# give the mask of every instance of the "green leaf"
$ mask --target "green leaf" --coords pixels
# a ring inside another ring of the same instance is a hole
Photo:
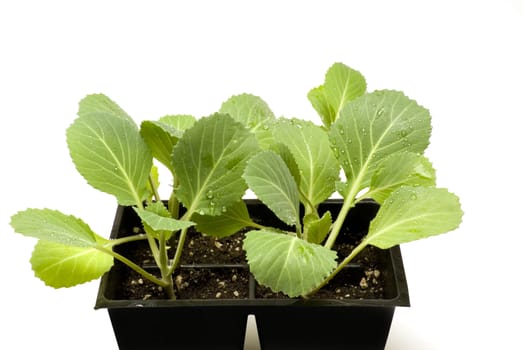
[[[363,243],[370,244],[385,250],[396,245],[444,233],[456,229],[461,222],[463,213],[461,209],[458,197],[445,189],[429,187],[405,187],[395,190],[383,204],[370,225],[368,234]]]
[[[304,217],[304,228],[305,236],[307,241],[312,243],[321,244],[324,240],[329,232],[332,224],[332,218],[331,213],[327,211],[320,219],[314,214],[309,214]]]
[[[80,219],[73,216],[67,215],[55,210],[45,209],[27,209],[12,216],[10,224],[15,231],[26,236],[32,237],[57,243],[70,246],[83,247],[90,247],[96,244],[95,235],[88,225]]]
[[[289,149],[285,144],[281,143],[276,143],[271,146],[271,150],[280,156],[288,168],[292,175],[297,185],[299,186],[301,179],[300,170],[292,154]]]
[[[164,204],[161,201],[158,201],[149,203],[145,209],[147,212],[153,213],[162,217],[167,218],[171,217],[171,214]]]
[[[286,121],[282,120],[275,126],[274,133],[276,140],[287,146],[298,166],[300,177],[299,186],[301,193],[307,198],[302,200],[303,203],[311,202],[315,206],[327,199],[335,191],[335,183],[338,179],[339,171],[338,163],[330,146],[328,135],[323,129],[309,122],[294,119]]]
[[[113,266],[113,257],[92,247],[74,247],[44,240],[40,240],[36,245],[32,254],[31,263],[36,276],[42,280],[47,285],[55,288],[70,287],[99,278]],[[103,238],[96,237],[101,243]]]
[[[347,179],[348,191],[353,197],[361,190],[369,186],[373,175],[383,159],[394,153],[409,151],[415,153],[423,153],[428,144],[431,131],[430,118],[429,112],[414,101],[406,97],[403,93],[395,91],[377,91],[365,95],[347,104],[330,130],[330,140],[335,154],[342,166]],[[347,196],[348,192],[342,195]]]
[[[402,186],[427,186],[425,187],[435,186],[435,180],[436,178],[435,171],[430,162],[425,156],[408,152],[394,154],[384,159],[379,165],[377,170],[371,180],[369,192],[365,194],[365,198],[372,198],[380,204],[384,202],[392,192]]]
[[[178,231],[192,226],[196,224],[190,221],[180,220],[175,219],[168,216],[166,218],[165,214],[158,214],[154,212],[149,209],[142,209],[134,207],[133,208],[136,212],[144,223],[146,224],[155,231],[167,231],[169,232]],[[169,215],[168,211],[166,215]]]
[[[317,112],[321,119],[325,127],[329,128],[336,119],[336,111],[332,105],[329,102],[325,92],[325,89],[323,85],[319,86],[310,90],[307,96],[312,105]]]
[[[263,151],[250,159],[248,163],[243,176],[250,188],[262,202],[266,205],[284,222],[289,225],[296,225],[300,230],[299,201],[299,195],[296,183],[290,171],[280,156],[271,151]]]
[[[220,113],[229,114],[232,118],[246,126],[250,131],[255,133],[258,142],[263,149],[268,149],[272,144],[272,137],[271,126],[275,120],[275,116],[265,101],[263,101],[260,97],[249,94],[243,94],[239,95],[233,96],[223,103],[220,109]]]
[[[147,146],[140,135],[136,125],[129,119],[100,107],[100,111],[95,109],[91,99],[87,98],[90,103],[86,113],[84,108],[85,99],[81,102],[79,116],[67,130],[67,141],[72,159],[78,171],[92,186],[102,191],[116,196],[119,204],[124,205],[136,205],[147,197],[147,183],[152,164],[152,156]]]
[[[215,114],[209,117],[202,118],[196,122],[192,128],[188,129],[175,147],[173,153],[175,171],[179,179],[179,186],[176,190],[176,195],[188,210],[189,216],[196,212],[202,215],[221,215],[223,207],[228,207],[241,199],[247,187],[242,177],[247,159],[259,150],[259,148],[254,135],[241,124],[233,120],[229,115]]]
[[[159,121],[160,123],[170,126],[174,130],[176,130],[176,135],[179,139],[186,130],[192,127],[196,121],[195,117],[191,115],[168,115],[160,118]]]
[[[154,220],[158,221],[162,218],[168,219],[171,218],[171,214],[161,201],[156,202],[149,202],[145,209],[149,214],[151,216],[155,215],[161,218],[150,218],[149,221],[152,221],[154,227]],[[157,239],[161,239],[162,234],[164,239],[168,239],[172,238],[173,230],[168,229],[164,230],[155,229],[149,225],[148,225],[147,221],[142,218],[139,211],[138,211],[133,206],[133,208],[140,218],[144,229],[147,234]]]
[[[222,212],[221,215],[217,216],[201,215],[196,213],[190,218],[197,224],[196,229],[200,232],[213,237],[220,238],[229,236],[250,225],[251,223],[247,207],[243,201],[238,201],[231,206],[221,208]]]
[[[307,242],[294,236],[274,232],[265,230],[247,232],[243,245],[251,272],[259,283],[269,287],[276,292],[281,291],[291,297],[305,295],[318,285],[335,269],[337,256],[335,252],[319,245]]]
[[[161,118],[157,121],[145,121],[141,123],[140,133],[151,150],[154,157],[168,168],[174,174],[172,159],[173,148],[186,130],[193,126],[196,120],[193,116],[187,115],[168,115]]]
[[[327,70],[324,85],[318,87],[311,90],[308,95],[309,100],[320,116],[325,126],[330,127],[336,120],[339,116],[342,109],[346,103],[364,94],[366,90],[366,82],[363,76],[357,71],[341,63],[336,63]]]
[[[93,114],[105,114],[120,118],[127,121],[131,124],[136,126],[132,118],[113,101],[105,95],[101,94],[92,94],[86,96],[79,104],[79,108],[78,115],[83,116]]]
[[[153,156],[164,165],[172,172],[174,172],[172,161],[172,155],[173,149],[181,136],[181,132],[179,132],[168,125],[155,121],[145,121],[141,123],[140,133],[151,151]]]

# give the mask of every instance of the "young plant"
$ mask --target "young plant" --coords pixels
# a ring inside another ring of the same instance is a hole
[[[295,227],[295,231],[289,232],[273,229],[254,230],[247,233],[244,244],[251,272],[260,283],[292,297],[310,295],[325,285],[366,246],[371,245],[384,249],[403,243],[447,232],[458,227],[462,216],[458,197],[444,189],[435,187],[435,171],[423,153],[429,143],[431,128],[429,112],[401,92],[386,90],[366,93],[366,82],[360,73],[340,63],[336,63],[327,72],[324,84],[310,91],[308,98],[323,120],[323,126],[296,119],[279,119],[272,124],[272,141],[270,146],[250,159],[243,175],[251,190],[286,224]],[[370,225],[367,235],[349,255],[338,263],[337,252],[332,249],[350,210],[357,202],[370,197],[381,205]],[[319,216],[318,204],[328,198],[336,189],[343,198],[343,206],[335,219],[329,211]],[[340,166],[345,176],[345,182],[338,178]]]
[[[242,177],[246,161],[260,150],[254,134],[241,124],[226,114],[216,114],[196,121],[193,117],[185,115],[167,116],[155,121],[144,121],[139,128],[124,111],[106,96],[98,94],[88,96],[80,102],[78,117],[67,130],[67,141],[71,157],[77,169],[90,185],[97,189],[115,196],[119,205],[132,206],[141,219],[145,232],[114,240],[108,240],[93,232],[90,227],[79,218],[48,209],[28,209],[12,216],[11,225],[19,233],[39,239],[32,256],[31,263],[36,275],[48,285],[56,288],[72,286],[98,278],[111,268],[116,258],[144,277],[162,287],[171,299],[176,296],[172,275],[178,266],[188,229],[200,221],[204,231],[206,222],[216,215],[242,216],[242,225],[259,226],[249,220],[245,206],[241,200],[247,187]],[[134,262],[113,250],[115,246],[137,240],[147,240],[153,257],[160,272],[159,276],[153,275]],[[153,156],[172,172],[173,192],[166,207],[160,200],[158,194],[158,171],[153,165]],[[173,235],[178,235],[177,247],[171,247]],[[234,225],[215,234],[236,229]],[[180,217],[180,202],[186,210]],[[174,258],[168,255],[169,250],[174,251]]]
[[[435,186],[434,168],[422,154],[428,144],[431,129],[429,112],[399,92],[391,91],[366,92],[366,83],[361,74],[338,62],[328,70],[324,84],[309,93],[309,99],[323,121],[323,126],[296,119],[276,118],[265,102],[258,97],[246,94],[235,96],[224,102],[218,113],[198,120],[188,115],[165,116],[156,121],[144,121],[139,128],[121,108],[104,95],[89,95],[80,102],[78,117],[67,130],[67,141],[72,159],[78,171],[94,188],[114,195],[120,205],[132,206],[141,219],[145,232],[110,241],[95,233],[81,219],[48,209],[28,209],[12,216],[11,224],[16,232],[39,239],[31,259],[35,275],[52,287],[68,287],[98,278],[111,268],[115,258],[164,289],[170,299],[177,296],[172,276],[178,266],[189,228],[194,227],[201,233],[219,238],[230,235],[245,227],[254,228],[246,235],[244,246],[251,271],[260,283],[290,296],[307,296],[323,286],[368,244],[383,248],[449,231],[459,226],[462,214],[457,196]],[[372,198],[382,206],[370,226],[368,234],[347,258],[338,263],[336,252],[332,249],[350,208],[365,198]],[[262,226],[251,219],[242,198],[248,187],[286,224],[295,228],[291,233]],[[147,240],[160,274],[154,275],[115,251],[114,246],[137,240]],[[173,191],[166,205],[161,202],[158,193],[158,170],[153,164],[153,157],[171,172]],[[319,215],[317,206],[336,191],[344,197],[343,205],[336,219],[329,212]],[[340,181],[340,168],[344,172],[346,181]]]

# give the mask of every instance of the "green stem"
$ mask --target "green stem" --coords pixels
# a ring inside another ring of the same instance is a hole
[[[109,243],[107,246],[100,245],[95,248],[103,252],[112,256],[116,259],[120,261],[136,272],[143,276],[143,277],[156,284],[164,288],[168,288],[168,284],[164,280],[160,279],[148,272],[138,265],[127,258],[117,253],[110,249],[111,245]]]
[[[150,174],[148,178],[150,186],[153,192],[153,195],[156,201],[160,201],[161,200],[156,185],[155,187],[154,181],[151,175]]]
[[[173,261],[168,271],[170,275],[172,275],[177,267],[178,267],[180,261],[188,230],[188,228],[183,228],[179,236],[178,243]]]
[[[246,226],[262,230],[264,229],[268,229],[268,227],[266,226],[261,225],[251,220],[252,221],[247,222],[247,224]]]
[[[110,240],[108,244],[105,245],[111,247],[130,242],[147,239],[147,235],[145,234],[136,234],[138,235],[134,235],[126,237]]]
[[[168,201],[168,208],[171,214],[171,217],[178,219],[179,217],[179,202],[175,195],[175,194],[174,190],[173,190]]]
[[[160,267],[160,249],[155,239],[152,235],[148,234],[146,234],[148,243],[149,243],[150,249],[156,264],[156,265]]]
[[[332,249],[337,237],[339,234],[346,217],[349,211],[354,205],[354,201],[346,199],[345,200],[335,221],[330,232],[327,240],[324,245],[327,249]],[[349,198],[351,197],[346,197]]]
[[[304,199],[304,202],[303,202],[305,209],[305,215],[312,213],[319,217],[319,213],[318,215],[317,209],[314,205],[302,190],[301,190],[298,185],[298,191],[302,199]]]
[[[296,234],[298,238],[303,238],[303,236],[302,227],[300,222],[297,222],[296,225]]]
[[[331,281],[345,266],[349,263],[368,245],[364,239],[357,247],[354,248],[354,249],[338,266],[322,283],[310,292],[305,295],[306,298],[316,293],[317,292]]]
[[[124,257],[116,253],[110,253],[112,255],[116,258],[121,261],[146,278],[157,284],[161,285],[165,290],[169,298],[175,299],[174,288],[174,284],[172,279],[172,275],[168,275],[168,259],[166,245],[160,244],[160,253],[159,257],[160,265],[159,264],[163,283],[159,283],[160,280],[155,277],[151,279],[152,275],[147,272]],[[118,245],[136,241],[148,239],[147,234],[140,234],[112,240],[103,246],[106,247],[113,247]],[[108,253],[110,252],[103,250],[104,252]]]
[[[167,284],[166,289],[169,298],[174,299],[176,298],[174,291],[174,286],[172,277],[172,273],[169,268],[169,262],[167,250],[167,241],[164,233],[160,233],[159,242],[159,249],[160,247],[159,256],[159,262],[158,266],[159,266],[161,272],[162,280]]]

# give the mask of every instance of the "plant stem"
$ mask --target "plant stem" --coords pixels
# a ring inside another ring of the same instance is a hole
[[[305,295],[306,298],[314,294],[330,282],[346,265],[352,261],[354,257],[358,255],[367,245],[366,241],[364,239],[358,246],[353,249],[353,250],[338,266],[322,283],[310,292]]]
[[[354,205],[354,201],[346,198],[335,221],[330,232],[327,240],[324,245],[327,249],[332,249],[333,246],[349,211]]]
[[[171,217],[178,219],[179,217],[179,202],[175,195],[175,194],[174,190],[173,190],[168,201],[168,208],[171,214]]]
[[[156,265],[160,267],[160,249],[157,244],[155,239],[152,235],[148,234],[146,234],[148,243],[149,243],[150,249],[153,255]]]
[[[167,251],[167,241],[163,232],[159,236],[159,249],[160,247],[159,256],[159,262],[158,266],[159,266],[161,272],[162,280],[167,284],[166,289],[167,294],[170,299],[175,299],[176,297],[174,291],[174,286],[172,277],[172,273],[169,268],[169,261]]]
[[[296,234],[298,238],[303,238],[302,227],[300,222],[297,222],[296,225]]]
[[[179,185],[179,181],[174,171],[173,170],[172,175],[173,181],[171,194],[168,203],[168,208],[171,213],[172,218],[178,219],[179,217],[179,202],[175,194],[175,190]]]
[[[172,275],[169,275],[167,250],[166,248],[166,244],[162,244],[160,239],[159,263],[160,261],[159,267],[163,278],[160,280],[147,272],[137,265],[133,267],[134,264],[124,257],[119,255],[118,253],[111,253],[115,258],[121,261],[146,278],[157,284],[162,286],[170,299],[175,299],[174,288],[172,277]],[[112,247],[130,242],[148,239],[148,235],[144,234],[138,234],[109,241],[104,247]],[[163,284],[158,282],[163,280]],[[102,251],[109,253],[108,251],[104,250]],[[152,279],[151,276],[155,278]]]
[[[263,229],[268,229],[268,227],[266,226],[261,225],[251,220],[251,221],[245,223],[247,224],[246,226],[262,230]]]
[[[148,176],[150,186],[153,192],[153,195],[156,201],[160,201],[161,200],[156,186],[155,185],[154,181],[151,175]]]
[[[145,234],[136,234],[138,235],[134,235],[126,237],[115,239],[110,241],[109,243],[111,247],[130,242],[147,239],[147,235]]]
[[[184,245],[188,230],[188,228],[183,228],[179,236],[178,243],[173,261],[169,269],[169,274],[172,275],[177,267],[180,261]]]
[[[301,190],[298,185],[298,191],[304,202],[302,202],[305,208],[305,215],[312,213],[319,217],[319,215],[317,211],[317,209],[314,205],[302,190]]]
[[[164,288],[168,287],[167,283],[161,279],[160,279],[148,272],[138,265],[127,258],[115,252],[111,248],[111,244],[107,245],[109,246],[101,245],[96,246],[96,250],[97,249],[103,252],[112,256],[116,259],[120,261],[129,267],[133,270],[152,282]]]

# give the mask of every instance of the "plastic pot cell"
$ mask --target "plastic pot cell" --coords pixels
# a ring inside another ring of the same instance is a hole
[[[376,268],[374,274],[360,262],[351,263],[324,288],[331,290],[330,296],[318,295],[309,299],[289,298],[260,286],[248,272],[248,266],[245,261],[197,264],[182,264],[176,274],[197,272],[204,276],[226,275],[242,276],[235,295],[206,298],[169,300],[156,298],[126,299],[122,297],[122,282],[129,269],[118,261],[102,279],[95,308],[106,308],[111,320],[116,339],[121,350],[146,349],[243,349],[248,315],[255,315],[260,343],[263,350],[323,349],[384,349],[396,307],[409,306],[408,290],[401,255],[399,246],[387,250],[374,249],[370,264]],[[357,242],[365,233],[379,206],[373,201],[362,201],[349,212],[343,232],[338,239],[341,243]],[[133,231],[133,227],[140,226],[140,220],[130,207],[118,207],[110,238],[118,238]],[[246,200],[249,212],[253,218],[268,226],[283,226],[263,204],[256,200]],[[355,285],[355,289],[370,289],[367,283],[372,284],[379,274],[379,293],[370,298],[352,296],[346,293],[344,287],[337,286]],[[342,204],[340,200],[329,200],[320,205],[319,212],[329,210],[335,218]],[[201,286],[212,285],[215,281],[200,280]],[[123,245],[122,249],[139,249],[138,245]],[[151,272],[155,272],[154,266],[146,265]],[[359,260],[365,263],[366,255]]]

